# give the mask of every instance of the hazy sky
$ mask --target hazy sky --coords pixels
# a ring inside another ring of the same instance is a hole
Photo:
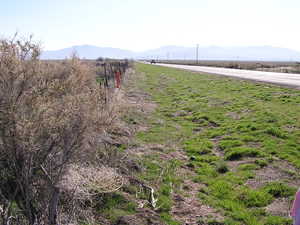
[[[34,34],[36,40],[41,41],[43,48],[49,50],[58,49],[75,45],[88,44],[106,47],[115,47],[133,50],[144,50],[159,47],[165,45],[195,46],[198,42],[201,46],[215,45],[222,46],[246,46],[269,45],[300,50],[300,31],[299,27],[300,17],[300,0],[102,0],[0,0],[0,35],[6,37],[11,36],[17,31],[23,35]]]

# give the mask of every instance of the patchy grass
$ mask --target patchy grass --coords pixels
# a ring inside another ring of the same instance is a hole
[[[231,148],[225,151],[225,159],[228,160],[236,160],[240,159],[244,157],[257,157],[262,156],[262,153],[257,149],[246,147],[237,147],[235,148]]]
[[[108,219],[113,222],[114,222],[120,217],[126,215],[134,214],[136,211],[136,204],[133,202],[126,199],[122,194],[118,193],[114,193],[112,194],[108,194],[103,196],[100,200],[99,212]]]
[[[256,162],[255,163],[261,167],[261,168],[267,166],[268,165],[268,161],[264,159],[258,159],[254,161]]]
[[[166,222],[171,225],[177,225],[181,224],[171,218],[170,212],[173,202],[171,194],[178,189],[182,178],[176,175],[177,169],[180,165],[179,161],[175,159],[161,161],[158,155],[153,154],[152,156],[145,156],[142,161],[142,164],[145,168],[144,172],[140,174],[140,178],[145,181],[152,186],[155,190],[155,197],[157,200],[157,207],[156,211],[158,211],[162,219]],[[140,196],[140,198],[144,198],[148,200],[149,196]]]
[[[239,140],[223,140],[221,141],[220,141],[219,145],[220,149],[224,150],[227,149],[235,147],[242,146],[243,144],[243,142]]]
[[[146,79],[139,83],[141,89],[150,94],[157,105],[156,110],[148,121],[151,129],[138,133],[137,138],[143,143],[161,143],[167,145],[175,145],[179,148],[184,149],[189,160],[182,163],[194,170],[197,175],[192,180],[206,185],[199,193],[199,198],[205,203],[220,210],[224,217],[224,221],[220,224],[233,225],[262,225],[291,224],[290,219],[269,214],[264,208],[278,197],[289,197],[293,195],[295,190],[287,185],[275,183],[271,183],[259,189],[252,189],[246,185],[247,180],[255,177],[255,171],[273,163],[274,159],[284,160],[296,169],[300,169],[300,124],[299,115],[300,91],[265,84],[261,84],[217,76],[200,74],[186,71],[141,64],[137,64],[136,68],[140,72],[146,74]],[[158,185],[162,215],[169,224],[173,224],[168,213],[172,205],[170,184],[176,181],[178,176],[175,171],[169,178]],[[149,169],[144,178],[154,181],[159,176],[165,164],[157,160],[156,165],[157,171]],[[240,164],[237,169],[232,171],[228,169],[227,164],[232,162],[252,158],[253,163]],[[292,132],[286,129],[292,127]],[[279,96],[288,96],[288,98],[278,97]],[[176,192],[176,187],[171,190]]]
[[[283,183],[277,182],[271,182],[273,183],[269,183],[263,187],[263,190],[275,197],[277,198],[282,197],[290,197],[296,194],[297,189],[293,187],[291,187]]]

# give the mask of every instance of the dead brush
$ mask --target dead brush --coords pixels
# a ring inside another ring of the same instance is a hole
[[[73,194],[75,199],[84,200],[88,199],[92,199],[94,195],[98,195],[100,193],[109,193],[114,192],[118,190],[122,187],[124,183],[124,179],[115,169],[108,167],[103,166],[98,168],[92,166],[82,167],[84,166],[73,165],[68,171],[68,172],[63,179],[61,183],[62,189],[67,191]]]
[[[90,163],[100,149],[101,135],[110,125],[112,112],[108,112],[104,102],[104,96],[103,91],[95,81],[95,75],[75,57],[63,62],[43,62],[39,60],[40,50],[38,45],[29,40],[19,40],[15,37],[10,40],[4,39],[0,40],[0,204],[1,208],[0,217],[0,223],[4,225],[13,224],[44,224],[57,225],[59,218],[65,217],[65,221],[76,221],[77,215],[71,213],[82,207],[75,201],[64,202],[63,207],[60,203],[66,193],[74,199],[81,197],[89,199],[89,195],[96,191],[103,192],[116,190],[122,183],[122,179],[114,170],[103,167],[95,167],[95,162]],[[63,185],[66,175],[71,173],[69,180]],[[87,211],[84,215],[90,216],[91,212]]]

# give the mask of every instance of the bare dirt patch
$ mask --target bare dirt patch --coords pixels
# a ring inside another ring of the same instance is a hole
[[[278,198],[280,199],[275,199],[271,204],[266,207],[266,212],[270,213],[271,215],[278,216],[289,217],[289,210],[287,210],[291,208],[291,201],[289,199],[285,198]]]
[[[241,114],[236,112],[228,112],[226,115],[230,117],[235,120],[239,120],[241,118]]]
[[[299,130],[299,128],[293,125],[286,125],[285,127],[284,125],[284,130],[285,130],[290,133],[295,131]]]
[[[240,165],[254,163],[255,161],[255,159],[251,158],[246,159],[248,158],[242,160],[228,161],[227,160],[227,164],[231,171],[236,171],[237,169]]]
[[[283,161],[279,161],[281,162],[274,162],[274,163],[256,171],[256,177],[247,181],[246,184],[251,187],[254,188],[259,188],[270,182],[283,182],[290,186],[298,188],[300,185],[300,180],[290,175],[287,171],[288,167],[291,171],[297,171],[294,167]]]
[[[222,157],[223,159],[224,155],[224,151],[219,148],[221,147],[218,147],[219,143],[223,138],[223,136],[220,136],[216,137],[211,139],[211,140],[214,144],[214,146],[212,150],[215,155],[219,157]]]

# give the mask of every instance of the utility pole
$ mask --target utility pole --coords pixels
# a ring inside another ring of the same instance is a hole
[[[196,47],[196,63],[198,66],[198,56],[199,44],[197,44]]]

